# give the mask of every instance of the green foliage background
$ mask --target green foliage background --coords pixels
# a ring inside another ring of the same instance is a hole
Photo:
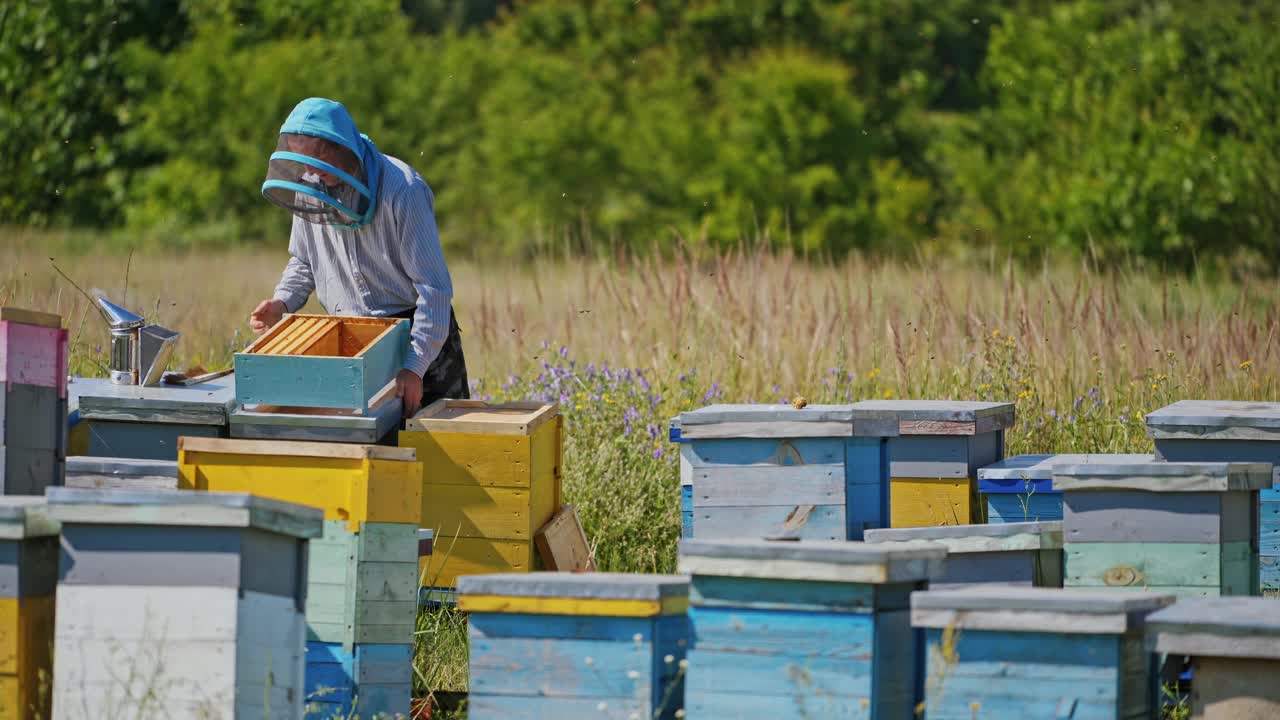
[[[174,245],[282,240],[289,219],[257,195],[278,126],[296,101],[318,94],[342,101],[381,149],[413,164],[435,188],[444,240],[452,253],[531,254],[547,250],[660,249],[679,242],[724,247],[750,239],[826,254],[944,252],[992,248],[1031,260],[1047,252],[1083,252],[1102,262],[1137,258],[1182,268],[1211,259],[1254,269],[1276,269],[1280,179],[1280,10],[1249,0],[1070,0],[334,0],[53,0],[0,7],[0,223],[105,228]]]

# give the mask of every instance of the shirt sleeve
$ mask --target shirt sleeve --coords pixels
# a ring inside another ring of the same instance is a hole
[[[299,220],[295,218],[289,246],[290,258],[272,297],[283,302],[287,312],[294,313],[305,304],[315,289],[314,275],[310,264],[307,260],[300,241],[297,225]]]
[[[440,353],[449,332],[453,290],[450,274],[445,262],[434,214],[434,200],[432,192],[425,182],[417,179],[395,201],[396,216],[400,224],[401,236],[400,248],[402,266],[417,291],[417,300],[409,353],[403,366],[422,377]]]

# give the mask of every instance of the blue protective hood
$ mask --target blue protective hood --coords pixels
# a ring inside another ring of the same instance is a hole
[[[365,225],[372,220],[377,207],[382,167],[381,155],[371,139],[359,132],[350,114],[342,104],[325,98],[313,97],[304,100],[297,104],[280,128],[280,134],[288,133],[315,136],[334,142],[353,152],[359,159],[365,175],[365,185],[369,192],[368,205],[362,215],[345,226],[355,228]],[[267,188],[264,183],[264,196]]]

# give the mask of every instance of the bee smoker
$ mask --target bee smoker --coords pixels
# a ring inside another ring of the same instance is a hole
[[[111,335],[111,357],[109,367],[109,375],[112,383],[122,385],[138,385],[149,386],[158,384],[173,353],[179,334],[157,325],[147,324],[144,318],[108,301],[104,296],[97,296],[96,303],[109,327]]]

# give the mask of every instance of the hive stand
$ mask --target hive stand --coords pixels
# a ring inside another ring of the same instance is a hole
[[[691,527],[688,534],[700,539],[788,537],[837,540],[860,539],[865,528],[880,527],[885,513],[884,443],[880,437],[855,437],[853,414],[849,405],[811,405],[798,409],[788,405],[712,405],[680,415],[679,428],[683,469],[687,465],[688,483],[682,478],[682,492],[690,496]]]
[[[0,306],[0,495],[42,495],[47,487],[61,485],[63,475],[63,465],[67,452],[66,416],[67,412],[67,331],[61,327],[60,316]]]
[[[69,382],[78,400],[78,422],[85,425],[88,456],[176,461],[178,454],[178,437],[226,438],[228,434],[228,415],[234,403],[234,375],[190,386],[148,386],[111,384],[110,380],[76,377]]]
[[[927,666],[924,719],[929,720],[971,720],[975,718],[1069,718],[1073,720],[1145,719],[1155,716],[1156,685],[1153,660],[1143,646],[1143,617],[1174,602],[1171,594],[1141,593],[1120,594],[1094,590],[986,586],[912,593],[911,620],[913,627],[927,629]]]
[[[469,717],[473,720],[556,720],[587,717],[608,720],[638,718],[676,718],[683,707],[683,662],[688,642],[688,577],[668,575],[536,572],[529,574],[472,575],[458,578],[457,607],[469,613],[470,663]]]
[[[302,709],[304,632],[303,605],[307,581],[306,542],[322,532],[322,513],[318,509],[241,494],[51,488],[47,494],[51,515],[61,523],[62,548],[58,571],[53,690],[53,719],[111,717],[123,713],[142,719],[188,717],[246,718],[261,717],[300,718]]]
[[[177,461],[90,457],[86,456],[74,456],[67,459],[65,485],[69,487],[92,488],[175,490],[179,487]]]
[[[1274,473],[1272,486],[1261,491],[1259,536],[1260,580],[1263,589],[1280,590],[1280,402],[1183,400],[1152,412],[1146,417],[1147,435],[1153,439],[1158,459],[1179,462],[1216,461],[1272,463]]]
[[[292,440],[370,444],[383,443],[400,427],[403,407],[400,398],[394,396],[395,385],[391,384],[378,396],[373,399],[367,412],[321,408],[291,407],[264,405],[249,407],[237,405],[230,415],[230,436],[234,438],[278,440]]]
[[[947,548],[948,553],[944,572],[930,580],[931,589],[942,589],[953,586],[991,583],[995,584],[1052,587],[1062,587],[1062,521],[1045,521],[983,525],[970,525],[883,529],[867,531],[866,538],[867,543],[884,543],[892,545],[918,545],[922,543],[936,543]]]
[[[55,591],[57,578],[59,524],[48,515],[45,499],[41,497],[0,497],[0,719],[12,720],[49,716],[49,698],[52,681],[52,656],[54,632]]]
[[[1004,458],[1004,431],[1013,424],[1015,416],[1013,403],[918,400],[871,400],[852,405],[858,434],[887,438],[889,470],[889,527],[900,527],[973,524],[986,523],[986,510],[978,495],[976,470]]]
[[[693,539],[680,543],[679,571],[691,575],[689,614],[692,640],[685,686],[687,718],[694,720],[837,718],[868,718],[872,720],[908,719],[920,698],[923,664],[921,636],[910,627],[908,605],[909,592],[925,587],[928,578],[941,574],[946,551],[940,544],[906,548],[844,541],[781,541]]]
[[[1146,617],[1146,639],[1148,650],[1159,655],[1192,657],[1191,719],[1196,720],[1272,720],[1280,716],[1280,623],[1274,598],[1195,598],[1184,600]]]
[[[1105,462],[1148,462],[1154,460],[1154,455],[1118,454],[1030,454],[1011,457],[978,469],[978,487],[986,502],[988,523],[1000,523],[1057,520],[1062,520],[1062,492],[1052,485],[1052,467],[1058,464],[1083,464]]]
[[[1152,590],[1179,596],[1258,595],[1257,508],[1258,489],[1270,486],[1272,467],[1264,463],[1195,463],[1145,462],[1054,466],[1053,484],[1064,492],[1065,586]]]
[[[420,572],[424,586],[450,593],[461,575],[529,572],[542,568],[532,538],[562,506],[563,419],[555,403],[527,402],[494,403],[451,399],[434,402],[407,421],[398,441],[401,447],[414,449],[426,468],[421,485],[421,528],[434,530],[433,554],[423,558]]]

